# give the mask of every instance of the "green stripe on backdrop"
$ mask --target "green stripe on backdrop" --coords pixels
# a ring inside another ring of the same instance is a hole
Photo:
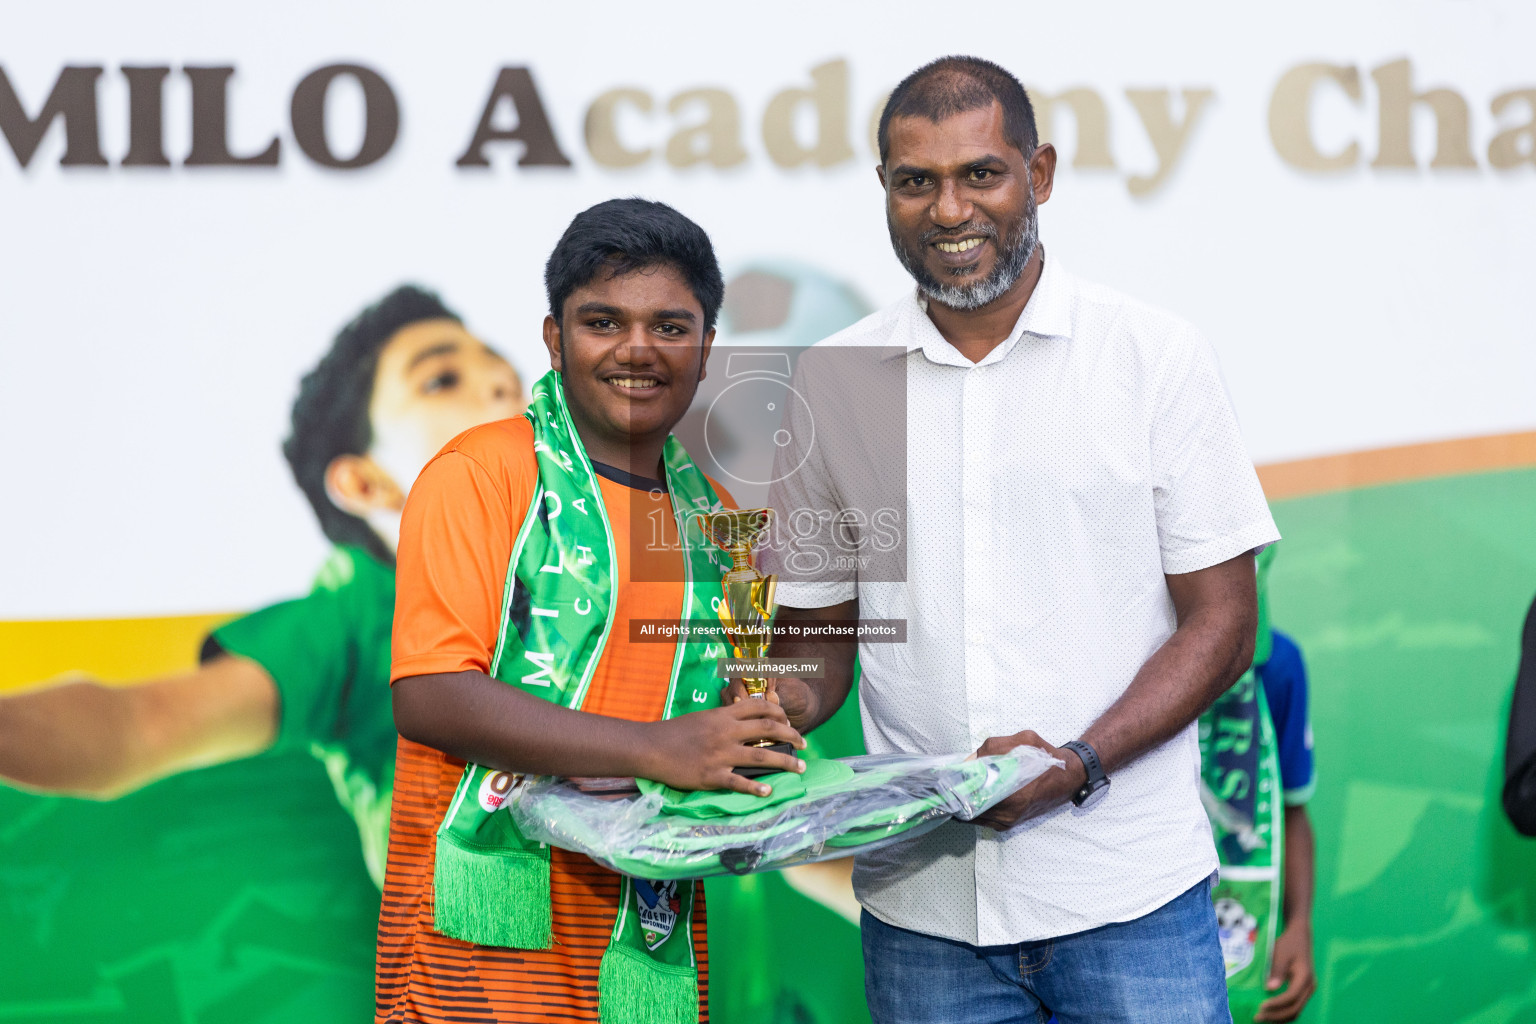
[[[1310,668],[1318,784],[1311,808],[1319,851],[1314,929],[1320,988],[1303,1020],[1529,1024],[1536,1020],[1536,843],[1516,836],[1498,804],[1504,729],[1523,616],[1536,590],[1536,471],[1523,470],[1390,485],[1275,503],[1275,516],[1285,538],[1269,579],[1273,622],[1298,640]]]

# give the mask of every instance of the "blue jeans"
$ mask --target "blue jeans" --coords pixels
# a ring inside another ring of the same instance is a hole
[[[868,1004],[874,1024],[1046,1024],[1053,1012],[1061,1024],[1230,1024],[1231,1018],[1209,879],[1139,919],[1055,938],[1008,945],[980,947],[890,926],[864,911],[861,924]]]

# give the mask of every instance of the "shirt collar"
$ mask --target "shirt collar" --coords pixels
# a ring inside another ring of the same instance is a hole
[[[944,339],[927,314],[925,300],[914,288],[906,300],[908,329],[905,333],[905,351],[909,353],[920,348],[931,362],[968,367],[999,362],[1010,353],[1023,335],[1070,338],[1072,333],[1071,277],[1054,257],[1045,260],[1040,277],[1024,309],[1007,339],[978,363],[973,364]]]

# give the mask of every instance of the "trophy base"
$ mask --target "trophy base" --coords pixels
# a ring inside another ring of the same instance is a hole
[[[782,769],[763,766],[737,766],[734,770],[735,774],[748,778],[755,778],[765,775],[779,773]],[[769,751],[794,756],[794,747],[788,743],[780,742],[761,748]]]

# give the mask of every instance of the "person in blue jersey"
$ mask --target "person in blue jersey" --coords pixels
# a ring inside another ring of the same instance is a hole
[[[1254,1020],[1269,1022],[1292,1021],[1300,1014],[1316,988],[1312,946],[1311,913],[1315,874],[1313,830],[1307,808],[1316,784],[1309,707],[1308,677],[1300,649],[1290,636],[1273,629],[1270,657],[1256,668],[1274,727],[1284,803],[1283,906],[1282,930],[1276,939],[1266,988],[1282,990],[1262,1003]]]
[[[1292,638],[1277,630],[1269,630],[1271,641],[1267,658],[1254,666],[1272,720],[1284,807],[1282,867],[1283,893],[1282,929],[1274,942],[1265,987],[1276,993],[1260,1002],[1252,1019],[1264,1022],[1285,1022],[1297,1019],[1316,989],[1311,930],[1311,912],[1314,883],[1314,838],[1307,807],[1316,786],[1310,718],[1308,677],[1300,649]],[[1059,1024],[1054,1015],[1047,1024]]]

